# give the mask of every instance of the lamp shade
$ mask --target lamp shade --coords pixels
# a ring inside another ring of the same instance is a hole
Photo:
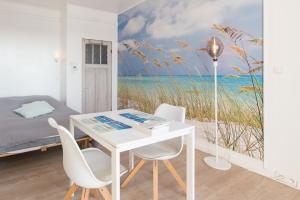
[[[219,56],[222,54],[224,47],[224,46],[222,42],[220,39],[216,37],[212,37],[208,42],[207,46],[207,50],[208,54],[212,57],[214,61],[217,61]]]

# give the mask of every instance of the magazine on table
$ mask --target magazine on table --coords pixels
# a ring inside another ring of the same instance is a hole
[[[121,116],[134,121],[137,122],[135,126],[132,127],[140,131],[145,132],[148,134],[155,134],[169,131],[169,121],[163,118],[146,113],[137,111],[136,112],[132,112],[122,113],[119,115]]]
[[[110,132],[118,130],[122,130],[132,128],[132,127],[128,125],[118,121],[112,119],[106,116],[102,115],[100,116],[98,116],[81,120],[83,123],[88,124],[93,127],[92,128],[92,129],[100,133]]]

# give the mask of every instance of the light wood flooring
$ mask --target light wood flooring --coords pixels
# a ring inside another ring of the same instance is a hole
[[[62,166],[62,153],[60,148],[54,148],[44,152],[38,152],[28,153],[7,158],[0,159],[0,200],[61,200],[68,189],[68,180],[64,173]],[[208,167],[204,164],[202,160],[205,154],[197,151],[196,156],[196,200],[300,200],[300,192],[296,190],[241,168],[234,166],[230,171],[224,172],[215,170]],[[133,180],[129,184],[126,188],[121,190],[121,196],[122,200],[151,200],[152,190],[152,163],[150,162],[144,166]],[[185,197],[171,175],[161,162],[159,165],[159,199],[164,200],[184,200]],[[185,179],[185,153],[183,152],[181,156],[176,159],[171,161],[175,166],[181,176]],[[125,164],[127,164],[127,153],[121,156]]]

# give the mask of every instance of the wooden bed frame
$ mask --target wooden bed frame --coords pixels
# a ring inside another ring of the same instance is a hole
[[[48,148],[59,146],[62,144],[59,141],[58,143],[54,143],[46,145],[33,147],[28,148],[14,151],[4,153],[0,153],[0,158],[8,157],[11,156],[28,152],[36,151],[40,150],[40,151],[44,152],[48,150]],[[92,140],[89,136],[82,138],[76,140],[77,142],[81,147],[82,148],[88,148]]]

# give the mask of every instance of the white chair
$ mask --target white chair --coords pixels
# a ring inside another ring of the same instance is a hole
[[[63,149],[63,165],[65,172],[70,179],[73,183],[66,195],[65,194],[64,200],[70,199],[76,190],[80,187],[82,188],[82,196],[81,200],[88,200],[90,192],[92,192],[97,195],[99,191],[105,200],[111,200],[111,195],[109,191],[106,187],[108,185],[112,182],[111,179],[111,158],[106,154],[100,150],[96,148],[91,148],[80,150],[74,138],[70,132],[66,128],[59,126],[53,118],[49,118],[48,121],[51,126],[57,129],[60,136]],[[121,165],[121,175],[125,174],[128,171]]]
[[[145,160],[153,161],[153,199],[156,200],[158,199],[158,161],[162,161],[174,177],[177,182],[184,192],[186,193],[186,185],[185,183],[178,174],[173,166],[169,160],[178,156],[181,152],[183,148],[183,137],[178,138],[170,140],[170,141],[154,144],[144,147],[139,148],[132,151],[133,154],[141,159],[121,185],[122,188],[126,187],[128,184],[137,173],[140,169],[145,163]],[[154,115],[164,118],[170,121],[174,121],[183,122],[185,121],[185,108],[181,107],[174,106],[166,104],[161,104],[156,110]]]

